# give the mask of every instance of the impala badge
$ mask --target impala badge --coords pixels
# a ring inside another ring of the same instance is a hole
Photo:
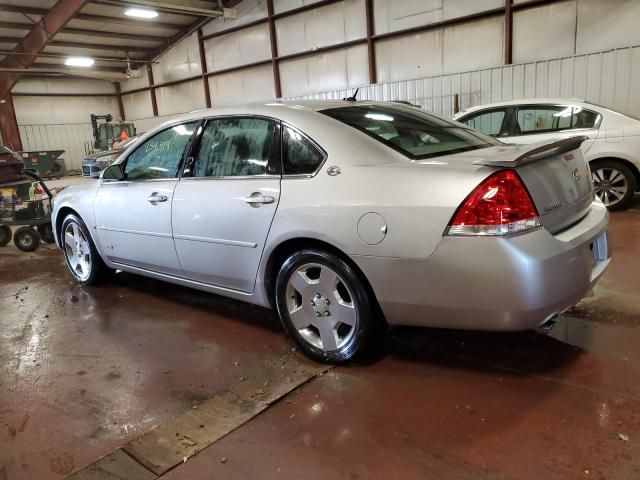
[[[544,207],[544,212],[547,213],[553,210],[560,208],[563,205],[559,202],[554,202]]]

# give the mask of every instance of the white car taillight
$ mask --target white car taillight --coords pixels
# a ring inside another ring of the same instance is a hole
[[[526,231],[540,227],[541,223],[537,210],[526,188],[515,171],[507,169],[498,171],[487,178],[468,196],[455,213],[446,233],[450,235],[461,235],[465,236],[482,235],[504,235]]]

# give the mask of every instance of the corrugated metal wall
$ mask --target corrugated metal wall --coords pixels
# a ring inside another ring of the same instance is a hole
[[[91,146],[92,140],[92,130],[90,122],[85,124],[62,124],[52,125],[43,124],[19,125],[19,129],[24,151],[56,150],[60,149],[65,151],[64,157],[67,170],[80,170],[81,161],[85,155],[85,146]]]
[[[640,46],[584,55],[491,68],[447,75],[439,75],[361,87],[357,98],[383,101],[404,100],[418,104],[426,109],[448,116],[453,115],[453,96],[459,94],[460,109],[479,104],[522,98],[567,97],[579,98],[606,106],[640,118]],[[351,95],[355,89],[338,89],[291,97],[291,99],[339,99]]]

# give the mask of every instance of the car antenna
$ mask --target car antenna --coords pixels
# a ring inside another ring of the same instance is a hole
[[[359,89],[359,87],[358,87],[352,96],[343,98],[343,101],[356,102],[357,100],[357,96]]]

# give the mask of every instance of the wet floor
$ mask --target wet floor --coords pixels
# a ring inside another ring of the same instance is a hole
[[[566,314],[548,335],[538,333],[496,334],[405,328],[390,332],[378,353],[359,365],[336,368],[304,384],[163,476],[170,479],[323,478],[370,478],[525,479],[556,478],[640,479],[640,212],[637,208],[612,215],[613,263],[592,296]],[[78,288],[66,273],[59,252],[49,246],[29,255],[8,247],[0,250],[0,479],[58,479],[91,463],[154,428],[247,381],[279,382],[278,374],[263,367],[286,358],[305,363],[291,348],[274,316],[266,310],[131,275],[119,275],[104,287]]]

